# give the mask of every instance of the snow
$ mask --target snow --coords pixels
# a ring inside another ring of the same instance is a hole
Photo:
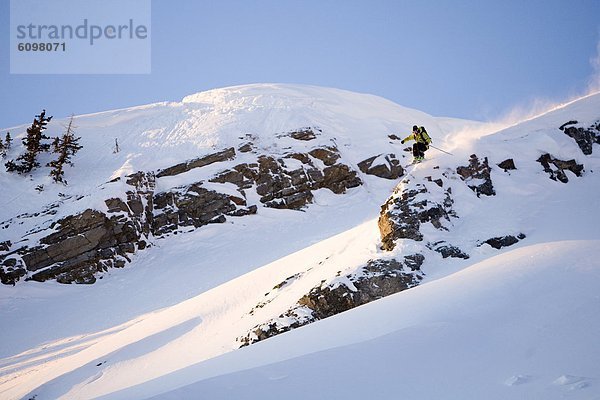
[[[255,345],[185,369],[141,387],[128,390],[106,398],[146,398],[145,388],[162,392],[156,399],[188,398],[200,393],[210,399],[241,398],[277,399],[283,391],[289,399],[320,398],[396,398],[399,393],[406,398],[479,399],[565,398],[591,398],[599,392],[592,387],[600,383],[596,368],[600,350],[595,345],[598,329],[579,329],[597,327],[596,317],[600,303],[597,293],[600,275],[596,262],[600,241],[557,242],[526,247],[508,252],[472,266],[458,273],[366,305]],[[572,258],[582,254],[587,254],[573,267]],[[578,377],[592,371],[593,378]]]
[[[600,95],[587,97],[520,124],[505,126],[434,117],[370,95],[303,85],[262,84],[220,89],[188,96],[178,103],[162,103],[75,117],[84,148],[75,158],[76,168],[65,172],[70,186],[52,185],[41,170],[28,179],[0,172],[0,221],[40,210],[44,205],[60,200],[58,214],[10,224],[10,235],[21,235],[56,218],[90,207],[104,210],[103,200],[122,191],[123,181],[106,184],[110,179],[140,170],[156,170],[252,141],[258,150],[279,156],[324,145],[338,147],[344,161],[352,166],[373,155],[395,153],[404,166],[411,161],[400,142],[388,140],[391,133],[404,137],[414,123],[426,126],[436,145],[454,155],[429,150],[425,162],[409,168],[409,174],[396,182],[361,174],[364,185],[337,196],[324,188],[316,192],[314,204],[303,212],[260,208],[257,214],[154,241],[154,246],[135,255],[123,270],[111,270],[92,286],[26,282],[0,289],[0,398],[15,399],[37,395],[36,399],[257,398],[383,398],[445,399],[600,398],[599,349],[600,222],[599,146],[594,144],[594,154],[584,157],[574,141],[556,128],[574,118],[584,127],[599,119]],[[425,284],[241,349],[237,339],[255,326],[286,312],[303,295],[323,281],[341,283],[346,275],[373,258],[389,258],[423,251],[422,244],[402,239],[392,253],[379,249],[378,212],[396,184],[426,183],[429,201],[443,202],[442,192],[425,178],[444,178],[445,188],[451,187],[457,218],[450,219],[448,233],[423,225],[428,241],[444,240],[470,253],[469,260],[445,259],[433,251],[426,252]],[[459,179],[450,174],[459,165],[467,165],[471,153],[489,157],[496,196],[479,198]],[[157,180],[157,191],[196,182],[242,162],[251,162],[254,154],[237,152],[237,158]],[[535,160],[544,152],[586,164],[583,178],[569,177],[569,184],[552,181]],[[490,237],[521,233],[528,237],[512,247],[498,251],[479,242]],[[288,131],[317,126],[320,131],[314,141],[302,142],[286,137]],[[505,172],[494,164],[513,157],[518,169]],[[233,184],[203,184],[235,195]],[[60,120],[52,120],[49,134],[61,132]],[[116,137],[123,151],[111,153]],[[40,194],[33,189],[41,183],[46,189]],[[10,129],[14,137],[26,129]],[[292,170],[295,160],[285,159]]]

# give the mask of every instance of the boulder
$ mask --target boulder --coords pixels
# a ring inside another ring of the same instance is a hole
[[[239,147],[238,150],[239,152],[244,153],[251,152],[253,149],[253,144],[249,142],[248,142]]]
[[[516,167],[513,159],[509,158],[496,165],[501,168],[506,172],[509,170],[514,170],[518,169]]]
[[[315,149],[311,150],[308,154],[315,158],[320,160],[327,166],[331,166],[335,164],[340,157],[337,148],[333,147],[322,147]],[[300,160],[306,164],[309,164],[307,162]]]
[[[289,136],[294,139],[304,141],[308,141],[312,140],[316,138],[316,133],[313,131],[316,130],[320,132],[320,129],[316,128],[305,128],[295,131],[289,132],[288,135]]]
[[[404,175],[404,171],[400,163],[395,154],[388,154],[384,156],[380,154],[361,161],[358,165],[359,169],[364,173],[386,179],[394,180]]]
[[[443,258],[454,258],[469,259],[470,257],[469,255],[456,246],[449,244],[444,241],[437,241],[439,242],[429,243],[427,245],[428,248],[437,252],[441,254]]]
[[[526,237],[526,234],[521,233],[516,236],[511,235],[496,237],[494,237],[486,240],[480,245],[487,244],[496,249],[500,249],[504,247],[507,247],[515,244]]]
[[[496,195],[492,182],[490,174],[491,169],[489,166],[487,156],[481,162],[476,154],[471,154],[468,166],[461,166],[457,167],[456,171],[467,184],[469,188],[475,192],[478,198],[482,195],[491,196]]]

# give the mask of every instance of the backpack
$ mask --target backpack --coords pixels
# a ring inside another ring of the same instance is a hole
[[[422,125],[419,129],[419,132],[423,141],[428,145],[432,142],[432,140],[428,134],[426,130]]]

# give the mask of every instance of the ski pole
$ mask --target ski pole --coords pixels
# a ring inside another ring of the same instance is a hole
[[[429,146],[440,151],[449,155],[454,155],[450,153],[434,146],[430,144]]]

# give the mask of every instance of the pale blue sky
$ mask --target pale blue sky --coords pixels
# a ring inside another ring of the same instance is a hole
[[[177,101],[189,94],[218,87],[257,82],[300,83],[333,87],[379,95],[406,106],[422,110],[433,115],[485,120],[499,117],[515,106],[525,106],[535,99],[559,101],[585,91],[591,77],[598,73],[590,60],[596,57],[600,33],[600,0],[443,0],[439,1],[331,0],[210,0],[152,0],[152,73],[148,75],[10,75],[9,70],[9,0],[0,0],[0,125],[6,127],[27,122],[44,107],[50,115],[61,117],[168,100]]]

